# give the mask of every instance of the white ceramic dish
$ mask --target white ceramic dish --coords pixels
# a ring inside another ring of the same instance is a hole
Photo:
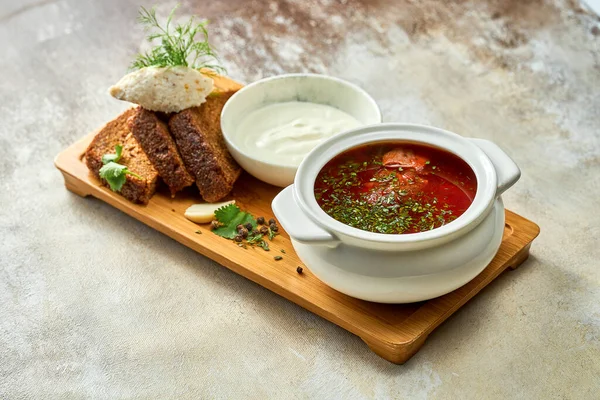
[[[486,140],[465,138],[450,132],[427,126],[404,124],[379,124],[346,132],[321,143],[301,163],[293,185],[286,188],[273,200],[272,208],[283,228],[287,231],[300,258],[319,279],[340,292],[365,300],[388,303],[402,303],[426,300],[451,292],[469,281],[482,271],[495,255],[500,245],[504,227],[504,209],[500,195],[519,179],[520,171],[515,163],[496,145]],[[367,143],[396,140],[407,141],[431,145],[453,153],[467,162],[474,172],[479,185],[473,202],[464,214],[450,223],[427,232],[399,235],[378,234],[353,228],[330,217],[318,206],[313,190],[316,176],[325,163],[343,151]]]
[[[260,154],[252,154],[240,147],[237,138],[237,128],[241,119],[249,113],[268,104],[295,101],[301,101],[310,102],[332,106],[354,117],[363,125],[381,123],[381,113],[376,103],[370,95],[358,86],[337,78],[323,75],[311,74],[287,74],[263,79],[246,86],[233,95],[226,103],[221,114],[221,126],[224,138],[229,151],[242,168],[257,178],[268,183],[278,186],[285,187],[293,182],[298,166],[291,164],[276,164],[263,161]]]

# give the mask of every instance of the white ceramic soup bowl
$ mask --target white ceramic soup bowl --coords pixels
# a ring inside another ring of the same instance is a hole
[[[273,185],[284,187],[292,184],[299,165],[294,163],[278,164],[264,161],[264,157],[246,150],[240,146],[242,132],[238,129],[241,120],[251,112],[269,104],[296,101],[316,103],[332,106],[354,117],[363,125],[368,125],[380,123],[382,118],[378,105],[368,93],[359,87],[349,82],[336,78],[324,75],[302,73],[282,75],[262,79],[246,86],[233,95],[226,103],[221,114],[221,126],[224,138],[229,151],[242,168],[257,178]]]
[[[394,123],[373,125],[345,132],[318,145],[301,163],[294,182],[277,195],[272,204],[272,208],[282,227],[288,232],[298,256],[319,279],[338,291],[364,300],[387,303],[405,303],[425,300],[446,294],[467,283],[480,273],[494,257],[501,243],[504,227],[504,208],[500,195],[520,178],[520,169],[497,145],[487,140],[466,138],[444,130],[426,126]],[[461,158],[472,168],[477,180],[477,191],[471,206],[457,219],[441,227],[425,232],[409,234],[380,234],[354,228],[332,218],[321,209],[314,196],[315,179],[324,165],[335,156],[347,150],[364,144],[391,141],[402,141],[423,144],[443,149]]]

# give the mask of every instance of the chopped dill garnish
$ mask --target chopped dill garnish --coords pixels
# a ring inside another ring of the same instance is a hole
[[[208,40],[208,32],[206,28],[208,21],[204,20],[197,22],[193,16],[185,23],[172,26],[172,19],[179,4],[170,12],[164,27],[158,22],[155,6],[149,10],[142,6],[139,12],[138,22],[143,25],[147,35],[146,39],[151,43],[159,43],[144,54],[138,54],[130,66],[129,70],[135,70],[147,67],[166,67],[183,66],[198,69],[205,68],[221,74],[226,72],[224,68],[220,66],[217,54],[211,47]],[[195,39],[198,34],[200,40]]]

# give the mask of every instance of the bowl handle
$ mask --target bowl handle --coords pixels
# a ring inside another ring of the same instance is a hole
[[[496,196],[499,196],[518,181],[521,175],[521,171],[516,164],[501,148],[491,141],[477,138],[471,138],[470,140],[482,150],[488,157],[491,161],[496,171],[497,177],[497,189]]]
[[[294,193],[294,185],[290,185],[282,190],[274,199],[272,203],[272,210],[282,226],[291,238],[301,243],[323,245],[334,247],[341,242],[339,239],[310,220],[297,204]]]

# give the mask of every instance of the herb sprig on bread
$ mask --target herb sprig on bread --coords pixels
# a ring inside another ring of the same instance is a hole
[[[136,177],[142,179],[140,176],[130,171],[127,166],[122,165],[118,163],[122,156],[123,146],[119,145],[115,145],[115,154],[106,154],[102,156],[102,163],[104,164],[99,171],[99,176],[107,181],[112,191],[120,191],[126,181],[126,175],[131,175]]]

